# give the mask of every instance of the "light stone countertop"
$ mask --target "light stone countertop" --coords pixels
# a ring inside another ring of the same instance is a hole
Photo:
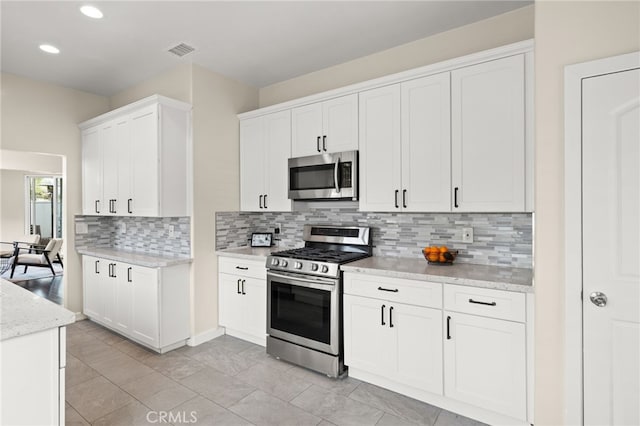
[[[255,247],[245,246],[243,247],[222,249],[216,251],[216,255],[220,256],[252,260],[264,260],[273,252],[287,250],[294,247],[275,246],[269,247]]]
[[[340,266],[344,272],[355,272],[395,278],[404,278],[409,279],[486,288],[529,293],[534,293],[532,269],[467,264],[460,263],[451,265],[429,265],[426,260],[420,259],[389,257],[380,257],[374,256]]]
[[[11,282],[0,279],[0,341],[26,335],[67,325],[76,321],[74,313]]]
[[[184,257],[161,255],[155,255],[119,249],[103,247],[92,247],[88,248],[78,248],[77,251],[80,254],[93,256],[115,261],[119,261],[141,266],[154,268],[171,266],[188,263],[192,263],[193,259]]]

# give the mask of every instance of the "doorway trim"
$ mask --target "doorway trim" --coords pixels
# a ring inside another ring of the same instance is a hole
[[[583,339],[582,282],[582,160],[582,81],[587,78],[623,71],[640,67],[640,51],[627,54],[571,65],[565,67],[564,80],[565,117],[564,170],[565,259],[565,298],[564,303],[565,311],[564,334],[564,424],[583,425]]]

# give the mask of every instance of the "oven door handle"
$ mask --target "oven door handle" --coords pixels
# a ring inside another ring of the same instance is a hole
[[[312,288],[329,291],[334,291],[336,287],[334,281],[320,280],[304,278],[303,277],[286,275],[269,272],[267,275],[268,278],[275,278],[281,280],[286,284],[293,285],[299,285],[297,286]]]
[[[334,181],[336,193],[340,193],[341,192],[341,188],[340,188],[338,179],[339,175],[340,158],[336,158],[338,159],[335,161],[334,172]]]

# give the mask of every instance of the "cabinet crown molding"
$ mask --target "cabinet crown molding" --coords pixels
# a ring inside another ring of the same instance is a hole
[[[518,54],[533,52],[534,46],[534,40],[530,39],[486,50],[404,71],[330,90],[243,113],[237,115],[242,120],[255,117],[334,98],[409,80],[443,72],[450,71],[463,67]]]
[[[139,110],[140,108],[155,104],[164,105],[176,109],[186,111],[192,111],[192,105],[184,102],[160,95],[155,94],[126,105],[103,114],[83,122],[77,126],[82,130],[98,125],[132,111]]]

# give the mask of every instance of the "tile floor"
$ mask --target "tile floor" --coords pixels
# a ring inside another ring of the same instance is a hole
[[[184,425],[394,425],[477,426],[481,423],[354,379],[335,380],[278,360],[266,355],[264,348],[229,336],[224,336],[196,347],[184,347],[161,356],[86,320],[69,325],[67,335],[66,399],[66,425]]]

